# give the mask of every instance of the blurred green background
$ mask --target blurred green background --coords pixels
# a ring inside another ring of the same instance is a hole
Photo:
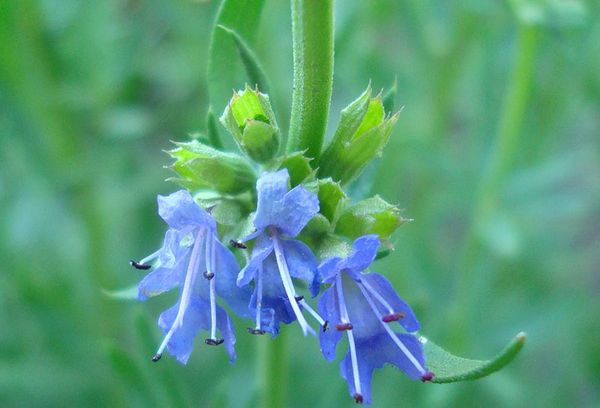
[[[398,81],[397,106],[405,106],[385,154],[372,174],[376,181],[371,190],[400,205],[414,221],[402,227],[395,236],[396,251],[373,268],[386,274],[420,317],[424,333],[456,354],[479,358],[491,357],[520,329],[529,333],[525,349],[513,364],[499,373],[477,382],[449,385],[415,384],[390,366],[376,372],[373,381],[374,406],[516,406],[563,406],[596,407],[600,405],[600,234],[600,8],[598,3],[554,0],[536,2],[468,1],[338,1],[336,5],[336,56],[330,132],[335,128],[340,110],[371,82],[376,90]],[[155,365],[149,361],[161,337],[155,322],[159,312],[175,300],[171,295],[141,304],[108,298],[101,292],[135,284],[144,274],[127,266],[127,260],[148,254],[161,242],[164,226],[156,214],[155,196],[178,188],[166,182],[169,144],[203,128],[207,102],[206,64],[210,31],[218,6],[217,1],[149,1],[3,0],[0,11],[0,407],[50,406],[255,406],[260,396],[261,344],[272,340],[244,335],[245,322],[237,322],[239,361],[229,366],[224,350],[198,346],[186,367],[167,357]],[[280,339],[288,348],[289,407],[355,406],[335,365],[320,358],[317,340],[301,337],[298,327],[288,327]],[[283,129],[288,123],[292,76],[290,14],[288,1],[268,0],[254,46],[270,77]],[[230,88],[243,87],[242,78]]]

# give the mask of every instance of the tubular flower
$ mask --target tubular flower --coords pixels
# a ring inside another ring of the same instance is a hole
[[[178,302],[160,315],[158,323],[165,334],[164,338],[152,360],[158,362],[165,348],[182,363],[186,363],[192,351],[194,338],[200,329],[210,331],[210,336],[204,342],[209,345],[218,345],[224,343],[231,361],[235,360],[235,338],[231,320],[227,314],[216,302],[217,295],[222,299],[238,314],[249,317],[248,303],[250,298],[250,291],[238,288],[234,281],[239,269],[234,256],[219,242],[216,232],[216,224],[213,218],[196,203],[187,191],[181,190],[168,196],[158,196],[158,213],[168,225],[162,248],[139,262],[131,261],[131,265],[139,269],[153,269],[138,285],[138,300],[145,300],[179,286],[181,291]],[[217,338],[217,329],[223,337]]]
[[[254,289],[249,305],[255,314],[255,327],[247,329],[253,334],[263,334],[268,331],[274,335],[278,333],[279,322],[290,323],[294,320],[298,321],[305,335],[309,332],[315,334],[314,330],[310,327],[302,313],[302,309],[306,309],[323,326],[326,322],[312,309],[302,296],[298,296],[291,278],[303,279],[308,285],[311,295],[316,297],[320,288],[317,271],[317,261],[310,248],[303,243],[294,239],[315,214],[320,210],[317,196],[301,186],[289,190],[289,175],[286,168],[277,172],[263,174],[257,182],[257,210],[253,221],[256,231],[244,239],[245,241],[256,238],[250,259],[245,268],[241,270],[237,280],[238,286],[245,287],[254,281]]]
[[[334,360],[336,347],[345,331],[348,337],[349,351],[340,364],[341,375],[347,381],[350,393],[357,403],[371,404],[370,389],[371,378],[375,368],[381,368],[387,362],[400,369],[413,379],[428,381],[433,378],[433,374],[426,369],[424,356],[421,344],[413,334],[419,329],[419,324],[411,309],[397,294],[387,279],[377,273],[364,273],[375,258],[379,244],[378,235],[367,235],[354,240],[354,252],[346,258],[334,257],[324,260],[318,268],[324,283],[332,284],[323,294],[319,302],[319,313],[334,326],[335,330],[324,331],[320,335],[321,352],[328,361]],[[393,322],[397,322],[407,333],[399,333],[392,329]]]

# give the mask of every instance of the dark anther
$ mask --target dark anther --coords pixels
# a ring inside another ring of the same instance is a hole
[[[363,402],[363,396],[361,394],[355,393],[353,396],[354,399],[357,404],[362,404]]]
[[[152,265],[139,263],[133,260],[131,260],[130,259],[129,264],[136,269],[143,270],[147,270],[151,268],[151,266]]]
[[[153,362],[157,362],[161,359],[162,355],[161,354],[157,354],[153,356],[152,359]]]
[[[348,322],[349,323],[344,323],[336,324],[335,328],[339,331],[351,330],[353,329],[353,325],[352,324]]]
[[[435,374],[429,371],[426,371],[421,377],[421,381],[424,382],[432,381],[435,376]]]
[[[322,328],[323,332],[327,331],[329,324],[328,320],[327,322],[326,320],[322,326]]]
[[[396,312],[398,313],[389,314],[382,317],[382,321],[386,323],[397,321],[405,317],[407,315],[403,312]]]
[[[210,280],[214,278],[215,274],[212,272],[207,271],[205,272],[204,273],[204,277],[208,280]]]
[[[222,344],[224,341],[224,339],[217,339],[207,338],[206,340],[205,338],[205,343],[208,345],[216,346]]]
[[[248,333],[252,334],[253,335],[264,335],[265,333],[265,331],[264,330],[250,327],[247,328]]]
[[[231,239],[229,242],[232,247],[239,249],[247,249],[247,245],[240,241],[238,241]]]
[[[295,296],[296,303],[297,302],[301,302],[304,298],[305,297],[301,295],[299,296]]]

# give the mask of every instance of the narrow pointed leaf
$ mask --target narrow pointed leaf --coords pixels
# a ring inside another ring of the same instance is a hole
[[[260,91],[264,93],[268,93],[270,88],[267,77],[255,53],[247,43],[235,30],[223,25],[216,26],[221,29],[231,36],[236,46],[242,63],[245,69],[249,84],[254,87],[257,86]]]
[[[440,347],[426,338],[422,337],[420,339],[424,346],[428,369],[436,374],[432,382],[437,383],[449,383],[463,381],[473,380],[485,377],[501,369],[511,362],[518,354],[524,345],[526,338],[525,333],[521,332],[515,336],[495,358],[488,360],[478,360],[468,359],[456,356],[444,350]]]
[[[107,296],[115,299],[126,300],[136,300],[138,295],[138,286],[136,283],[135,285],[125,288],[113,290],[102,289],[102,293]]]
[[[220,150],[223,146],[220,136],[217,123],[217,119],[211,107],[210,106],[207,115],[206,122],[208,144],[213,147]]]
[[[383,106],[386,112],[393,112],[395,107],[395,101],[397,93],[397,77],[396,77],[390,89],[383,95],[382,100]]]

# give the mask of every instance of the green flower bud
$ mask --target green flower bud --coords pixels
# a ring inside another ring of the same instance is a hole
[[[400,216],[400,209],[396,206],[389,203],[384,200],[379,196],[375,196],[361,201],[344,209],[336,223],[335,230],[336,234],[342,235],[352,239],[368,234],[378,234],[383,242],[388,240],[393,232],[400,226],[410,220]]]
[[[390,136],[392,128],[398,117],[398,113],[391,116],[386,116],[383,105],[381,95],[371,98],[371,90],[370,85],[361,96],[342,110],[339,124],[333,138],[321,157],[319,165],[318,177],[329,177],[344,184],[348,183],[358,176],[367,164],[380,155]]]
[[[268,95],[261,93],[246,86],[244,91],[235,92],[224,112],[219,120],[232,135],[240,148],[244,152],[253,160],[259,163],[264,163],[273,158],[279,148],[280,138],[280,133],[270,104]]]
[[[254,170],[244,158],[235,154],[220,151],[196,141],[186,143],[176,143],[177,148],[167,152],[172,157],[177,160],[169,167],[177,173],[178,177],[170,179],[177,182],[190,190],[209,189],[228,194],[234,194],[253,189],[256,179]]]

